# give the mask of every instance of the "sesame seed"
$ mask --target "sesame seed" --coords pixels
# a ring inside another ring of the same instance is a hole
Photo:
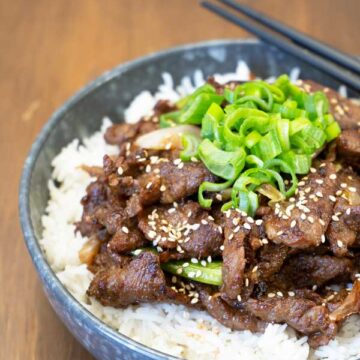
[[[305,181],[300,181],[298,184],[299,188],[300,187],[305,185]]]
[[[187,262],[186,262],[181,266],[184,268],[188,267],[190,264]]]
[[[252,273],[256,272],[258,270],[258,266],[256,266],[252,269]]]
[[[202,219],[201,222],[201,224],[206,225],[208,224],[208,221],[204,219]]]
[[[241,295],[237,295],[237,299],[240,303],[242,299],[241,296]]]
[[[277,232],[277,236],[281,236],[283,233],[283,231],[281,230]]]
[[[236,226],[239,224],[240,220],[240,218],[234,218],[232,221],[233,225]]]
[[[129,229],[125,226],[124,225],[121,229],[124,233],[128,234],[129,233]]]
[[[312,216],[308,216],[307,218],[310,223],[314,223],[314,218]]]
[[[289,291],[288,294],[290,297],[294,297],[295,295],[296,294],[292,291]]]
[[[120,167],[122,166],[118,167],[117,172],[120,176],[123,175],[124,171],[122,167]]]
[[[243,225],[245,229],[251,230],[251,225],[247,223],[243,223],[245,224]]]
[[[296,226],[296,220],[292,220],[290,226],[292,228]]]
[[[323,184],[323,180],[321,179],[316,179],[315,182],[320,185]]]
[[[191,299],[193,300],[190,301],[191,304],[196,304],[199,300],[199,299],[195,297]]]
[[[342,183],[341,182],[340,187],[344,189],[345,187],[346,189],[347,185],[346,183]]]
[[[170,150],[171,148],[171,143],[167,143],[165,146],[165,150]]]
[[[184,163],[180,163],[178,166],[178,169],[182,169],[184,167]]]
[[[268,244],[268,239],[264,238],[262,240],[263,245],[264,244]]]
[[[232,231],[235,233],[239,232],[240,228],[240,226],[238,226]]]
[[[173,282],[171,283],[176,283],[177,281],[177,280],[176,276],[172,276],[171,281]]]
[[[146,185],[146,189],[150,189],[152,185],[152,182],[150,182]]]
[[[177,160],[176,158],[173,162],[174,165],[179,165],[182,161],[179,157]]]
[[[196,277],[200,277],[202,274],[203,273],[199,270],[197,270],[195,275]]]
[[[342,248],[343,246],[343,242],[340,240],[338,240],[337,243],[338,247]]]
[[[321,236],[321,243],[325,243],[326,239],[325,235],[323,233]]]
[[[222,201],[222,195],[220,194],[216,194],[215,198],[219,201]]]
[[[318,220],[321,225],[324,226],[325,226],[325,221],[321,219]]]
[[[166,191],[166,186],[165,185],[161,185],[160,190],[162,192]]]
[[[336,197],[332,195],[329,195],[329,199],[333,202],[336,202]]]
[[[209,255],[207,258],[207,262],[210,263],[212,262],[212,257]]]
[[[249,279],[247,278],[245,278],[245,286],[248,287],[249,285]]]
[[[351,211],[351,208],[348,208],[345,213],[347,214],[345,215],[350,215]]]
[[[276,293],[278,297],[283,297],[283,293],[280,291],[279,291]]]
[[[303,212],[300,216],[301,219],[304,220],[306,219],[306,216]]]
[[[358,190],[354,187],[349,187],[349,191],[351,192],[355,192],[354,193]]]
[[[336,191],[335,195],[337,196],[341,196],[342,194],[342,190],[337,190],[339,191]]]
[[[312,173],[316,173],[316,169],[312,167],[310,169],[311,174]]]
[[[195,157],[191,157],[191,161],[194,162],[198,162],[198,159]]]
[[[323,196],[323,194],[319,191],[315,193],[317,197],[318,197],[322,198]]]
[[[207,266],[207,262],[205,260],[201,260],[201,262],[200,262],[203,267],[206,267]]]
[[[329,176],[329,177],[331,180],[335,180],[337,177],[338,176],[334,173]]]
[[[183,271],[183,267],[182,269],[181,267],[177,269],[176,272],[177,274],[181,274]]]
[[[188,275],[190,278],[194,278],[195,276],[195,272],[192,271],[188,273]]]
[[[220,248],[221,251],[225,250],[224,249],[224,245],[221,245]]]
[[[177,210],[175,208],[171,208],[168,210],[168,214],[169,212],[170,214],[175,212]]]
[[[254,223],[254,219],[251,217],[247,217],[247,221],[251,224]]]
[[[154,239],[156,236],[157,235],[155,231],[150,230],[148,233],[148,236],[152,239]]]
[[[272,298],[276,296],[275,293],[269,293],[266,295],[270,298]]]
[[[255,221],[255,224],[258,226],[262,225],[263,221],[262,219],[259,219]]]
[[[336,222],[339,221],[339,217],[337,215],[333,215],[332,218],[332,220]]]

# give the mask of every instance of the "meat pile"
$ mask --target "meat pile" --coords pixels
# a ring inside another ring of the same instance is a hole
[[[301,179],[295,196],[270,208],[264,201],[253,218],[235,209],[221,212],[219,199],[215,199],[211,210],[202,209],[196,200],[198,188],[203,181],[218,181],[199,161],[181,162],[178,150],[151,151],[138,148],[133,143],[139,135],[158,128],[159,116],[175,109],[169,102],[159,101],[152,116],[143,118],[135,125],[124,124],[112,125],[105,134],[106,142],[119,145],[119,155],[115,157],[105,156],[103,168],[85,169],[97,178],[88,186],[86,196],[82,199],[83,211],[82,218],[76,229],[91,240],[79,255],[95,275],[88,290],[88,294],[107,306],[120,307],[146,302],[173,302],[205,310],[225,326],[238,330],[263,331],[268,323],[286,323],[301,334],[307,335],[311,346],[316,347],[328,343],[336,334],[343,321],[350,315],[360,312],[360,178],[357,172],[360,164],[360,108],[335,92],[308,81],[301,84],[308,91],[321,89],[328,94],[333,113],[343,130],[336,143],[322,153],[314,162],[310,173]],[[162,270],[162,264],[175,260],[201,263],[205,267],[215,259],[222,260],[222,286],[212,286],[178,276],[170,275]],[[158,252],[144,251],[137,255],[134,249],[154,247]],[[224,89],[217,86],[218,92]]]

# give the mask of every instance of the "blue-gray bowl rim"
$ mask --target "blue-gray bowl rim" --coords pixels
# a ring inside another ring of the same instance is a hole
[[[107,337],[120,344],[125,345],[128,349],[155,359],[179,359],[175,357],[153,349],[142,344],[118,332],[100,320],[91,313],[76,300],[58,279],[48,263],[35,235],[30,216],[29,194],[31,177],[33,168],[45,142],[52,130],[62,117],[72,105],[78,102],[104,83],[126,71],[146,61],[169,54],[184,51],[188,49],[198,49],[204,47],[215,46],[219,45],[251,43],[256,44],[260,42],[256,39],[249,38],[247,39],[235,39],[213,40],[187,44],[159,51],[121,64],[110,70],[106,71],[101,75],[83,87],[61,105],[51,116],[43,127],[33,143],[24,164],[19,186],[19,209],[21,226],[26,245],[37,271],[46,281],[56,285],[51,288],[55,292],[54,296],[63,304],[65,308],[70,308],[82,318],[88,318],[94,327],[96,327],[101,336]]]

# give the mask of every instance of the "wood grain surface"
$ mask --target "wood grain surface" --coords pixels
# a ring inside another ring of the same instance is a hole
[[[132,59],[171,46],[209,39],[247,37],[247,33],[203,10],[194,0],[0,0],[0,226],[0,359],[88,359],[92,358],[76,341],[58,319],[45,298],[39,281],[24,244],[19,224],[17,205],[19,177],[24,160],[36,135],[55,109],[83,85],[103,72],[126,60]],[[243,1],[315,37],[352,54],[360,54],[359,29],[360,0],[254,0]]]

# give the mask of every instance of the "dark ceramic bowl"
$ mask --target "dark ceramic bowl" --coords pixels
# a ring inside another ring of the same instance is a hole
[[[47,189],[47,184],[52,172],[51,162],[61,148],[75,138],[84,138],[99,129],[103,117],[108,116],[115,122],[122,122],[124,110],[135,96],[144,89],[155,91],[162,80],[161,75],[164,71],[171,73],[176,84],[185,76],[193,74],[196,69],[201,69],[206,77],[214,73],[234,72],[239,60],[244,60],[257,76],[266,77],[287,73],[295,66],[300,66],[302,78],[311,78],[335,89],[340,85],[332,78],[304,63],[272,47],[254,40],[223,40],[184,46],[160,52],[122,65],[102,75],[81,90],[56,111],[44,127],[32,147],[24,167],[20,187],[20,210],[21,224],[28,249],[42,282],[48,298],[55,311],[75,337],[98,359],[169,359],[174,358],[144,346],[118,333],[100,321],[79,304],[59,281],[49,266],[39,246],[39,241],[42,232],[41,217],[45,210],[49,195]]]

